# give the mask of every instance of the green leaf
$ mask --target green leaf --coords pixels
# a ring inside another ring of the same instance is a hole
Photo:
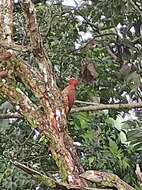
[[[116,143],[111,139],[109,141],[109,150],[110,150],[112,154],[117,155],[118,151],[118,147]]]
[[[95,158],[93,157],[89,157],[88,161],[90,166],[92,166],[90,165],[94,162]]]
[[[122,131],[121,130],[119,136],[122,143],[125,143],[127,140],[126,133]]]

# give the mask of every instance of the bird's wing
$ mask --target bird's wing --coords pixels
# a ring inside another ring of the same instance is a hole
[[[69,92],[69,87],[68,86],[62,91],[64,104],[65,112],[67,115],[69,111],[69,99],[68,95],[69,97],[68,90]]]

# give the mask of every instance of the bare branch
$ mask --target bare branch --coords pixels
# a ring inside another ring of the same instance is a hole
[[[89,102],[85,101],[75,100],[75,103],[81,104],[92,105],[98,105],[98,103],[94,102]]]
[[[101,104],[90,106],[80,107],[74,108],[70,111],[75,113],[77,112],[81,112],[92,111],[102,110],[109,109],[121,110],[126,109],[130,110],[128,109],[138,108],[142,108],[142,103],[140,103],[142,102],[138,103],[122,104]]]

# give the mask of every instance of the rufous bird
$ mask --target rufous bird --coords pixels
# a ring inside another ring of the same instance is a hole
[[[63,97],[65,110],[66,115],[68,115],[74,103],[75,99],[76,92],[76,88],[78,84],[78,80],[74,78],[71,78],[68,83],[68,84],[62,92],[63,93]]]

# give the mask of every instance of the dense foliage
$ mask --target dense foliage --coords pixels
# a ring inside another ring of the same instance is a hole
[[[60,1],[53,1],[46,3],[35,3],[38,18],[39,28],[42,35],[44,45],[48,52],[57,80],[58,85],[62,90],[66,84],[66,78],[71,75],[79,79],[85,78],[80,84],[77,91],[77,100],[102,103],[125,103],[138,102],[142,97],[141,88],[142,60],[141,62],[142,41],[140,28],[142,21],[142,6],[141,1],[134,1],[133,4],[129,1],[114,0],[110,1],[83,1],[75,6],[66,6]],[[142,114],[140,109],[130,111],[128,110],[108,110],[93,112],[89,112],[71,113],[68,120],[70,133],[76,143],[78,154],[83,165],[86,170],[91,169],[106,171],[111,171],[133,186],[139,186],[135,172],[136,163],[141,161],[142,153]],[[16,120],[0,119],[0,188],[7,190],[34,189],[38,184],[27,175],[14,167],[9,160],[13,159],[17,159],[22,162],[46,174],[50,173],[58,177],[57,172],[57,168],[50,154],[50,151],[47,146],[44,138],[34,139],[34,132],[25,121],[20,119]],[[15,32],[14,39],[17,44],[27,45],[29,41],[28,33],[24,29],[24,21],[19,4],[15,4],[15,10],[14,14],[15,24],[14,28]],[[81,75],[82,62],[88,63],[88,61],[95,65],[96,75],[93,74],[93,80],[88,81],[86,76]],[[13,111],[15,110],[2,99],[0,109],[0,113],[6,113],[9,108]],[[28,60],[28,63],[37,66],[30,51],[24,55],[23,59]],[[21,56],[20,52],[16,52],[18,56]],[[77,102],[75,106],[81,106]]]

